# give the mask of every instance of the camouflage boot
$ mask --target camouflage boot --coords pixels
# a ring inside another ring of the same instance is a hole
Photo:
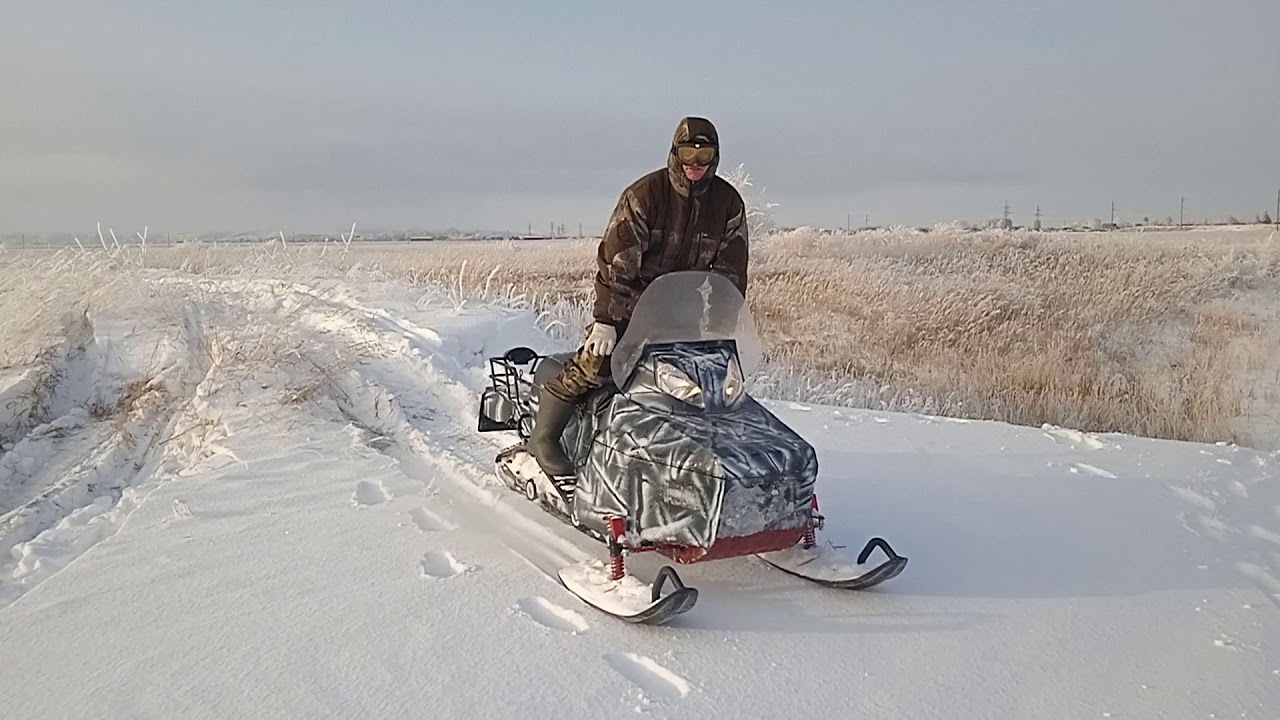
[[[565,476],[573,476],[575,468],[572,462],[565,454],[561,442],[561,436],[574,412],[574,404],[562,400],[543,389],[540,396],[539,406],[532,433],[526,446],[543,471],[552,479]]]

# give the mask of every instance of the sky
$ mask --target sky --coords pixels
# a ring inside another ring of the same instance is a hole
[[[602,229],[623,187],[663,163],[676,122],[685,114],[710,117],[722,134],[722,171],[743,165],[783,225],[920,224],[998,217],[1008,201],[1015,221],[1028,224],[1037,204],[1049,223],[1109,217],[1113,200],[1120,220],[1177,216],[1184,195],[1188,219],[1273,212],[1280,180],[1280,2],[1268,0],[1052,0],[704,2],[608,2],[239,0],[168,2],[66,0],[56,3],[8,3],[0,12],[0,232],[86,232],[98,222],[124,230],[335,232],[347,229],[462,228],[544,232],[552,221],[593,233]]]

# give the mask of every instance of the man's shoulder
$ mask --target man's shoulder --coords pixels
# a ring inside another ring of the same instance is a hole
[[[741,196],[736,187],[723,177],[717,174],[713,180],[713,191],[730,198],[741,199]]]
[[[715,175],[712,182],[711,193],[713,197],[717,198],[731,206],[744,205],[744,201],[740,193],[736,187],[724,178],[719,175]]]
[[[668,183],[666,168],[660,168],[643,175],[628,185],[624,192],[644,197],[653,196],[663,190],[663,185]]]

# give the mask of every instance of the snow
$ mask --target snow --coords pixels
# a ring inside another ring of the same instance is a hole
[[[529,312],[466,304],[354,271],[322,282],[226,280],[204,288],[175,330],[154,317],[98,315],[75,335],[85,352],[57,352],[46,360],[64,381],[36,413],[29,373],[7,373],[0,389],[6,410],[0,471],[0,686],[4,717],[583,717],[622,713],[658,718],[808,717],[1269,718],[1280,712],[1280,453],[924,416],[764,401],[819,450],[823,540],[856,553],[871,535],[885,536],[910,562],[903,574],[872,592],[824,590],[749,558],[679,567],[684,582],[700,590],[698,605],[660,629],[631,625],[596,612],[558,584],[557,570],[605,560],[604,547],[553,519],[496,479],[492,461],[511,436],[474,432],[479,393],[486,380],[484,358],[518,344],[553,349]],[[642,554],[628,567],[647,583],[665,559]],[[149,279],[172,286],[202,282],[179,273]]]
[[[566,586],[582,597],[591,599],[592,603],[608,612],[623,616],[634,615],[645,609],[653,601],[651,585],[628,574],[618,581],[610,581],[610,568],[606,562],[599,560],[590,560],[567,566],[560,575]]]
[[[879,552],[860,566],[856,562],[858,548],[839,548],[828,542],[816,544],[813,548],[806,549],[799,545],[765,555],[773,565],[820,581],[835,582],[853,579],[870,571],[886,560],[883,554]]]

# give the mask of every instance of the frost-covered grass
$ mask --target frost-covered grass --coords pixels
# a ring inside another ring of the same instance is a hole
[[[1274,298],[1280,285],[1280,239],[1268,230],[1224,233],[1044,234],[1013,231],[968,232],[944,226],[927,233],[900,228],[845,236],[799,231],[766,237],[753,242],[750,299],[766,348],[767,364],[754,380],[756,393],[776,398],[1115,432],[1165,438],[1270,445],[1280,439],[1275,415],[1280,322]],[[532,308],[567,343],[577,342],[589,317],[595,241],[283,245],[90,248],[81,254],[25,255],[0,276],[0,362],[11,362],[32,350],[61,314],[82,305],[139,301],[130,273],[178,270],[208,278],[288,278],[308,282],[355,271],[412,283],[460,302],[482,300]],[[146,300],[181,306],[182,296]]]
[[[1267,321],[1280,273],[1280,245],[1267,233],[1248,237],[1064,236],[1006,233],[943,233],[882,232],[847,239],[797,233],[765,243],[755,276],[753,306],[763,318],[772,353],[790,366],[828,374],[828,386],[855,404],[920,407],[942,414],[1191,440],[1252,440],[1251,416],[1274,398],[1274,387],[1261,373],[1280,347],[1280,325]],[[873,390],[839,388],[840,377],[864,379]]]

